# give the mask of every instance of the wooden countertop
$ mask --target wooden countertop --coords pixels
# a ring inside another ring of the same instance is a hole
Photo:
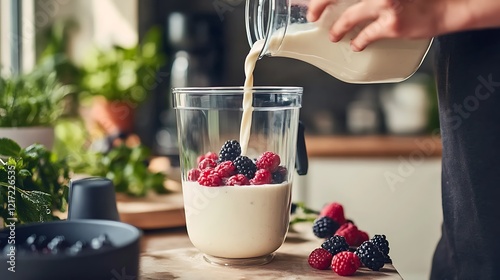
[[[289,232],[286,240],[282,247],[277,251],[275,259],[271,263],[261,266],[240,268],[211,265],[204,261],[199,251],[194,248],[189,240],[185,227],[151,231],[145,232],[142,241],[141,268],[141,279],[186,279],[190,280],[231,279],[265,280],[276,279],[305,279],[309,280],[322,279],[346,279],[339,276],[329,269],[321,271],[311,268],[306,261],[310,252],[321,245],[322,240],[313,236],[309,224],[294,226]],[[386,264],[380,271],[376,272],[363,267],[359,269],[352,279],[375,279],[398,280],[403,279],[392,265]]]
[[[309,158],[344,157],[380,157],[417,156],[422,155],[425,157],[440,157],[442,153],[441,139],[437,136],[345,136],[306,136],[306,144]]]

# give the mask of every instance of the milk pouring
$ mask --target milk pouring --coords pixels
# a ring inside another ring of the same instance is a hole
[[[318,21],[313,23],[307,22],[306,17],[309,0],[278,0],[274,1],[258,0],[247,0],[246,12],[247,34],[251,47],[259,42],[262,46],[259,58],[266,56],[275,56],[292,58],[304,61],[317,67],[336,78],[345,82],[358,84],[399,82],[409,78],[420,66],[430,46],[432,39],[417,40],[387,39],[373,43],[361,52],[353,52],[350,47],[350,40],[361,30],[359,28],[346,35],[341,41],[334,43],[329,40],[329,29],[344,10],[358,1],[354,0],[338,0],[335,4],[329,5]]]

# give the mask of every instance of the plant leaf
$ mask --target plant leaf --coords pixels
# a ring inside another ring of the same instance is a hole
[[[23,178],[27,177],[32,176],[31,172],[30,171],[25,169],[21,169],[20,171],[19,169],[18,175]]]
[[[0,138],[0,156],[13,157],[18,157],[21,151],[21,147],[14,141],[10,139],[6,138]]]
[[[37,222],[49,221],[53,219],[50,211],[51,205],[52,200],[50,195],[46,193],[39,191],[26,191],[16,187],[17,200],[16,201],[16,207],[17,215],[18,219],[24,223]]]

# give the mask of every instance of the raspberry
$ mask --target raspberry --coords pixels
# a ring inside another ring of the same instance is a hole
[[[261,169],[265,169],[271,172],[271,173],[276,171],[279,166],[280,162],[280,157],[275,153],[267,151],[268,152],[265,152],[258,158],[256,162],[257,168]]]
[[[348,251],[344,251],[339,253],[333,257],[331,265],[333,271],[335,271],[338,275],[343,276],[349,276],[355,274],[356,270],[360,267],[361,263],[359,258],[353,253]]]
[[[325,241],[321,246],[321,247],[329,252],[333,255],[335,255],[340,252],[349,250],[349,246],[344,237],[342,236],[334,235]]]
[[[240,186],[249,185],[250,183],[247,177],[241,174],[237,174],[230,177],[229,178],[226,182],[226,185],[231,186]]]
[[[347,243],[351,246],[355,246],[358,240],[359,235],[359,231],[357,227],[354,225],[350,223],[346,223],[341,226],[340,227],[335,233],[335,235],[339,235],[344,237],[345,238]]]
[[[211,152],[207,152],[205,155],[201,155],[197,157],[197,164],[198,164],[203,160],[207,158],[212,159],[216,161],[218,160],[218,155],[215,153]]]
[[[342,225],[346,223],[346,219],[345,219],[343,207],[341,204],[337,203],[330,203],[323,208],[320,213],[320,216],[325,216],[329,217],[335,221],[340,225]]]
[[[198,169],[192,168],[194,169],[189,170],[188,173],[187,177],[188,181],[197,181],[198,177],[199,179],[200,174],[200,170]]]
[[[369,237],[367,233],[363,231],[359,230],[358,231],[358,237],[356,243],[355,242],[354,246],[358,246],[362,244],[364,242],[369,240]]]
[[[254,177],[255,173],[257,170],[257,168],[253,161],[249,158],[245,156],[238,156],[233,162],[234,166],[236,167],[239,174],[241,174],[245,175],[248,179],[252,179]]]
[[[373,243],[369,241],[365,241],[356,249],[355,253],[359,258],[364,265],[372,270],[377,271],[384,266],[384,255]]]
[[[218,173],[220,177],[224,178],[229,177],[235,174],[236,172],[236,168],[231,161],[226,161],[221,163],[215,167],[215,172],[217,172]]]
[[[264,169],[259,169],[255,174],[253,179],[249,180],[252,185],[259,185],[270,184],[272,180],[272,176],[270,172],[268,170]]]
[[[234,140],[229,140],[225,142],[225,143],[222,147],[219,153],[219,158],[220,162],[229,161],[234,161],[237,157],[241,155],[241,147],[238,141]]]
[[[215,168],[217,166],[217,162],[215,160],[208,158],[204,158],[198,165],[198,169],[203,170],[207,169],[208,168]]]
[[[370,239],[370,243],[371,242],[381,251],[384,256],[384,262],[387,263],[392,263],[392,261],[389,256],[390,246],[389,248],[389,243],[386,239],[386,236],[384,235],[375,235],[374,237]]]
[[[278,166],[275,172],[272,173],[272,183],[277,184],[279,184],[283,182],[287,179],[287,176],[288,172],[286,168],[282,166]]]
[[[218,161],[219,157],[218,157],[217,153],[212,152],[208,152],[205,154],[205,158],[212,159],[215,161]]]
[[[322,248],[317,248],[311,252],[308,258],[308,262],[310,266],[316,269],[323,270],[327,269],[329,268],[332,261],[333,256],[326,250]]]
[[[208,169],[201,171],[200,175],[197,181],[200,185],[213,187],[214,186],[221,186],[222,184],[222,179],[215,170],[211,169]]]
[[[313,227],[313,231],[314,235],[320,238],[324,238],[331,237],[339,227],[337,223],[328,217],[318,217],[314,222]]]

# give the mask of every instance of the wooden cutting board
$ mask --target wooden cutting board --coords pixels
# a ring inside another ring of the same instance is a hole
[[[134,198],[121,194],[117,194],[117,206],[121,221],[128,223],[145,230],[152,229],[159,229],[185,226],[185,220],[182,193],[181,178],[181,173],[179,167],[172,167],[169,159],[165,157],[156,157],[150,161],[149,169],[154,172],[162,172],[167,174],[167,179],[164,184],[166,189],[170,190],[171,193],[163,195],[152,193],[143,198]]]
[[[152,194],[142,198],[133,198],[125,196],[126,195],[117,194],[117,207],[121,221],[135,226],[142,229],[150,229],[169,228],[183,226],[185,225],[185,220],[182,193],[178,192],[162,195]]]
[[[117,209],[119,213],[121,221],[145,230],[154,229],[171,228],[176,227],[185,226],[185,220],[182,193],[182,187],[180,181],[180,170],[176,169],[168,168],[169,164],[164,158],[155,158],[152,163],[150,168],[156,172],[168,172],[168,179],[164,182],[165,188],[171,192],[167,194],[161,195],[151,192],[145,197],[138,198],[125,195],[126,194],[116,193]],[[86,178],[90,176],[83,174],[77,174],[71,178],[74,180]],[[63,213],[58,212],[54,214],[62,219],[67,219],[67,212]]]

